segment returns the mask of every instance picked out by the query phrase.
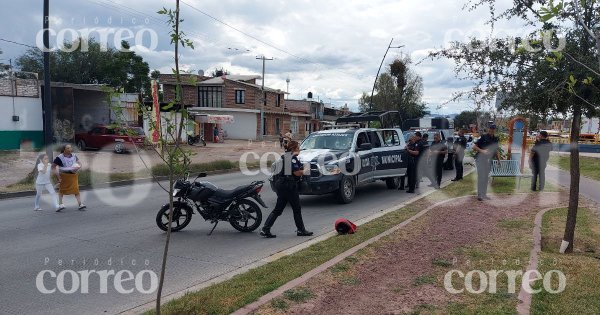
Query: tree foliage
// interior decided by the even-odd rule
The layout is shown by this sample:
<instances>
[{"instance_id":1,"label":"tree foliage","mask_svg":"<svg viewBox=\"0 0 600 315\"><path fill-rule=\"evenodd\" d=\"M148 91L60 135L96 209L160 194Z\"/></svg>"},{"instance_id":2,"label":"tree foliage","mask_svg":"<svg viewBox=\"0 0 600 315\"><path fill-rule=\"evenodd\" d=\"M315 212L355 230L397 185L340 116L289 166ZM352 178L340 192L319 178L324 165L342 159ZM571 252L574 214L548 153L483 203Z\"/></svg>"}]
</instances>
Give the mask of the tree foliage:
<instances>
[{"instance_id":1,"label":"tree foliage","mask_svg":"<svg viewBox=\"0 0 600 315\"><path fill-rule=\"evenodd\" d=\"M450 48L433 52L429 55L433 58L447 58L455 61L457 76L463 79L474 80L475 84L471 90L455 95L455 99L467 94L483 102L489 102L498 95L504 96L499 108L512 110L518 113L536 115L544 117L559 114L572 115L571 138L571 157L569 207L564 239L566 247L560 249L570 253L573 249L574 234L579 195L579 157L578 142L582 115L597 115L600 101L600 34L594 31L600 27L600 4L595 0L577 0L566 3L543 0L514 1L513 6L503 12L496 12L496 0L477 0L468 2L466 7L471 10L484 6L488 7L491 15L488 22L492 29L498 20L507 19L523 22L534 27L536 31L529 34L528 38L480 39L472 39L467 43L457 42L452 43ZM559 30L565 36L559 35L552 30Z\"/></svg>"},{"instance_id":2,"label":"tree foliage","mask_svg":"<svg viewBox=\"0 0 600 315\"><path fill-rule=\"evenodd\" d=\"M67 50L58 50L50 53L50 74L52 81L80 84L104 84L117 90L132 93L144 93L149 94L150 88L149 67L142 57L131 51L124 51L130 48L129 44L123 40L121 50L109 47L103 47L93 39L88 40L87 49L82 49L82 39L64 44ZM38 73L39 77L43 79L43 53L38 49L32 48L16 60L17 65L21 71ZM77 48L69 52L73 47Z\"/></svg>"},{"instance_id":3,"label":"tree foliage","mask_svg":"<svg viewBox=\"0 0 600 315\"><path fill-rule=\"evenodd\" d=\"M404 57L395 60L390 64L386 72L381 74L376 83L376 94L373 95L372 110L380 111L391 110L398 110L402 120L424 117L426 106L422 99L423 91L423 79L410 68L411 62L410 57ZM362 112L371 110L371 97L365 91L359 100L359 108Z\"/></svg>"},{"instance_id":4,"label":"tree foliage","mask_svg":"<svg viewBox=\"0 0 600 315\"><path fill-rule=\"evenodd\" d=\"M466 110L455 116L454 119L454 128L464 128L469 129L469 125L479 126L480 123L489 121L492 117L489 112L479 112L470 110Z\"/></svg>"}]
</instances>

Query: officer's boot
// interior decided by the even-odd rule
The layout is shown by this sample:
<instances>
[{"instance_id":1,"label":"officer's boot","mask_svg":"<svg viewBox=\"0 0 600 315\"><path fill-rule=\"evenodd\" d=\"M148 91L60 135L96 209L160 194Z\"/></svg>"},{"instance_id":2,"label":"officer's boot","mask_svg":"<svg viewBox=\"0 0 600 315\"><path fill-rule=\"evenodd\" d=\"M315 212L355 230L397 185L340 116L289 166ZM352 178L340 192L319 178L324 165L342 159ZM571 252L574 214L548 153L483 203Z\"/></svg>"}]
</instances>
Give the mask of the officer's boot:
<instances>
[{"instance_id":1,"label":"officer's boot","mask_svg":"<svg viewBox=\"0 0 600 315\"><path fill-rule=\"evenodd\" d=\"M301 212L294 212L294 220L297 227L297 236L312 236L313 234L313 232L306 230L305 226L304 225L302 217L300 213Z\"/></svg>"},{"instance_id":2,"label":"officer's boot","mask_svg":"<svg viewBox=\"0 0 600 315\"><path fill-rule=\"evenodd\" d=\"M264 225L259 234L264 237L267 238L274 238L277 236L270 232L270 228L272 227L274 223L278 216L274 213L272 211L266 220Z\"/></svg>"}]
</instances>

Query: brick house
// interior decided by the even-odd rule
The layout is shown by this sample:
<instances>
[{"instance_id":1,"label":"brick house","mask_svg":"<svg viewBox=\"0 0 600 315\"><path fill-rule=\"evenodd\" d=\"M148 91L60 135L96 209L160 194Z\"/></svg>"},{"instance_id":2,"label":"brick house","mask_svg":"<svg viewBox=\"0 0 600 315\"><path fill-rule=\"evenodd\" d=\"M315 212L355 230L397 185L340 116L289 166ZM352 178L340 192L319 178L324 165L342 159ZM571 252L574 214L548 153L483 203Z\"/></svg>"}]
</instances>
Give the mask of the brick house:
<instances>
[{"instance_id":1,"label":"brick house","mask_svg":"<svg viewBox=\"0 0 600 315\"><path fill-rule=\"evenodd\" d=\"M310 99L306 100L285 99L286 105L291 114L292 128L293 133L300 138L308 136L311 132L318 131L322 129L321 123L320 123L323 118L324 104Z\"/></svg>"},{"instance_id":2,"label":"brick house","mask_svg":"<svg viewBox=\"0 0 600 315\"><path fill-rule=\"evenodd\" d=\"M275 138L282 132L291 128L292 115L285 106L284 100L285 92L265 87L263 95L261 91L261 86L255 83L261 76L253 75L225 75L218 77L207 77L195 75L182 75L182 102L195 117L199 125L195 132L204 134L208 141L213 140L213 129L215 124L211 123L211 117L217 117L225 115L232 116L235 122L231 124L225 124L219 125L231 139L248 139ZM168 101L174 100L175 81L173 75L161 75L159 81L163 88L163 100ZM261 136L262 125L261 120L261 109L263 114L264 131Z\"/></svg>"}]
</instances>

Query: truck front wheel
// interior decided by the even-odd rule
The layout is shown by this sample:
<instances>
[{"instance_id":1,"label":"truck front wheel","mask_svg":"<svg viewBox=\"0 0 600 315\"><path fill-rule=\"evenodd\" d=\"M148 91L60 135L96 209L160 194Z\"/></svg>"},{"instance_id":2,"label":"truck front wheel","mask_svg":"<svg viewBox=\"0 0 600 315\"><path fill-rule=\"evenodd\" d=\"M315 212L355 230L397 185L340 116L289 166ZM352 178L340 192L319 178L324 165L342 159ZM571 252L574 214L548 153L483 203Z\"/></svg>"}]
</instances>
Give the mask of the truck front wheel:
<instances>
[{"instance_id":1,"label":"truck front wheel","mask_svg":"<svg viewBox=\"0 0 600 315\"><path fill-rule=\"evenodd\" d=\"M353 178L348 176L344 176L340 182L340 187L338 191L336 192L336 196L339 202L343 204L347 204L351 202L352 202L353 199L355 194L355 184Z\"/></svg>"}]
</instances>

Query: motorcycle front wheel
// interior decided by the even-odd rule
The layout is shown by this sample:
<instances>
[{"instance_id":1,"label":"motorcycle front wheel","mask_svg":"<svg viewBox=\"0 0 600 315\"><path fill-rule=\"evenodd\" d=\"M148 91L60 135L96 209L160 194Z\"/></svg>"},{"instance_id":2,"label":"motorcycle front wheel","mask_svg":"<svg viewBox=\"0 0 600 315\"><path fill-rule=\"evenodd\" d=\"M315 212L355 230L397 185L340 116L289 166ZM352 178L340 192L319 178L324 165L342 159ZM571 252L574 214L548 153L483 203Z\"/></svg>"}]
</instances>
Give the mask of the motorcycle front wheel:
<instances>
[{"instance_id":1,"label":"motorcycle front wheel","mask_svg":"<svg viewBox=\"0 0 600 315\"><path fill-rule=\"evenodd\" d=\"M230 224L237 230L243 232L251 232L258 228L262 221L262 214L261 210L258 205L251 201L246 199L243 199L238 201L236 205L232 205L229 210L230 214Z\"/></svg>"},{"instance_id":2,"label":"motorcycle front wheel","mask_svg":"<svg viewBox=\"0 0 600 315\"><path fill-rule=\"evenodd\" d=\"M174 203L174 208L173 217L171 225L171 231L174 232L179 231L186 227L190 223L192 216L193 211L191 207L184 203ZM170 204L166 204L161 208L157 214L156 219L156 223L159 228L164 231L168 231L169 213Z\"/></svg>"}]
</instances>

